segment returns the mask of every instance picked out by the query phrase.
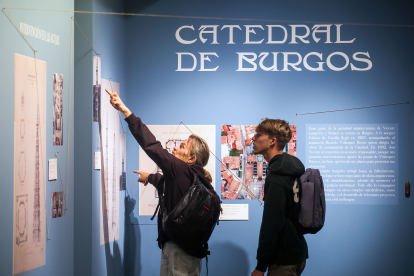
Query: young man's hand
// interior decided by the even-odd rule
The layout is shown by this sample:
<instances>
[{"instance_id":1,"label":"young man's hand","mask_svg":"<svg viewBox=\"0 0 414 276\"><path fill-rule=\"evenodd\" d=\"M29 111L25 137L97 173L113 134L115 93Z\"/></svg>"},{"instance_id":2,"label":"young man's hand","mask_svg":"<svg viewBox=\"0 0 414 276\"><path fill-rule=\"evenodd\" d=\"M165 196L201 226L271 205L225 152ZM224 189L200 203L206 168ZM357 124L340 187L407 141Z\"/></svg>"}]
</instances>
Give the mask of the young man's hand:
<instances>
[{"instance_id":1,"label":"young man's hand","mask_svg":"<svg viewBox=\"0 0 414 276\"><path fill-rule=\"evenodd\" d=\"M144 186L148 185L148 178L150 174L146 172L140 171L132 171L135 173L140 175L139 180L138 178L138 182L140 182L144 184Z\"/></svg>"},{"instance_id":2,"label":"young man's hand","mask_svg":"<svg viewBox=\"0 0 414 276\"><path fill-rule=\"evenodd\" d=\"M251 276L264 276L264 272L258 271L256 268L251 274Z\"/></svg>"}]
</instances>

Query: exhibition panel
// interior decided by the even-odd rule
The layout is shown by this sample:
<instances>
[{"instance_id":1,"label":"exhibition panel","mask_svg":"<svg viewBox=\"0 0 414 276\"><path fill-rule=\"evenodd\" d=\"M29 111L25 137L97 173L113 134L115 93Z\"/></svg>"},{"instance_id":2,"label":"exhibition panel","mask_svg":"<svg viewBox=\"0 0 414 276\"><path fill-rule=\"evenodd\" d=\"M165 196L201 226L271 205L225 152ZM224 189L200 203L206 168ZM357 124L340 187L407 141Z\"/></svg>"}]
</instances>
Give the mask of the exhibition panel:
<instances>
[{"instance_id":1,"label":"exhibition panel","mask_svg":"<svg viewBox=\"0 0 414 276\"><path fill-rule=\"evenodd\" d=\"M414 270L409 266L414 240L409 238L414 221L410 219L413 203L410 192L414 135L413 111L410 105L414 100L413 3L364 0L360 2L302 2L213 0L209 2L153 0L146 1L116 0L15 1L3 0L0 5L0 34L2 38L0 80L4 91L0 106L0 173L2 177L0 188L0 275L156 275L160 274L162 240L156 220L150 220L160 203L162 209L176 199L167 195L166 183L180 183L174 188L183 196L186 192L181 185L190 174L174 175L178 170L174 162L168 169L159 165L152 154L161 152L167 161L172 155L189 164L194 152L176 155L192 146L188 136L196 134L209 145L209 157L203 166L212 179L210 190L219 194L224 213L209 240L208 274L213 275L249 275L260 266L259 236L269 225L264 216L273 173L292 161L321 172L325 201L311 206L323 206L324 227L316 235L305 235L309 255L303 275L412 275ZM272 138L255 126L268 118L285 120L284 138L276 138L275 145L283 144L277 155L289 157L275 170L275 159L259 149ZM298 166L287 173L294 187L273 186L293 192L293 204L299 203ZM143 149L131 132L138 126L152 143ZM195 211L201 218L210 209L204 205ZM150 179L164 179L165 183L151 183ZM202 276L208 272L203 258ZM284 246L291 241L284 240L279 244ZM119 100L128 108L120 108Z\"/></svg>"}]
</instances>

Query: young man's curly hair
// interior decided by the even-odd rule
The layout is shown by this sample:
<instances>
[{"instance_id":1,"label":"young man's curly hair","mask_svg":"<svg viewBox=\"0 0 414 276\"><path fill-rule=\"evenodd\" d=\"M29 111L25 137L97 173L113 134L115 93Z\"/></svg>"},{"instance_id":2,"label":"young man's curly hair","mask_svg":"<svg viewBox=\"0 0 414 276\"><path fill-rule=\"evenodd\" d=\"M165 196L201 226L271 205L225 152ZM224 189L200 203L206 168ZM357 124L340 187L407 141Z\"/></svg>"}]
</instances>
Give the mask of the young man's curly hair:
<instances>
[{"instance_id":1,"label":"young man's curly hair","mask_svg":"<svg viewBox=\"0 0 414 276\"><path fill-rule=\"evenodd\" d=\"M288 123L284 120L263 118L261 122L256 126L256 132L261 132L268 135L270 139L271 138L275 137L277 140L277 149L279 150L283 150L288 142L291 140L292 136L292 131L290 128Z\"/></svg>"}]
</instances>

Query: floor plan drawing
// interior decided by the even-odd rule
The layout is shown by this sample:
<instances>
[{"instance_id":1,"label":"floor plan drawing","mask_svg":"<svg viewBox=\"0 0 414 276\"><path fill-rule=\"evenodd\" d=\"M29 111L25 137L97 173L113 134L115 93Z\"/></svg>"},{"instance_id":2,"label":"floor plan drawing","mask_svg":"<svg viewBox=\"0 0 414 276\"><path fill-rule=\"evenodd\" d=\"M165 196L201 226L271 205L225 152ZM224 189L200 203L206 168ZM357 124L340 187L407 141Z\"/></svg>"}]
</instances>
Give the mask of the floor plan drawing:
<instances>
[{"instance_id":1,"label":"floor plan drawing","mask_svg":"<svg viewBox=\"0 0 414 276\"><path fill-rule=\"evenodd\" d=\"M110 105L108 93L101 93L101 112L100 116L101 120L101 160L102 164L101 168L101 226L100 243L101 245L119 239L119 180L120 182L119 174L120 170L119 165L119 146L120 142L119 125L119 113ZM109 91L119 93L119 84L102 79L101 80L102 89L108 89Z\"/></svg>"},{"instance_id":2,"label":"floor plan drawing","mask_svg":"<svg viewBox=\"0 0 414 276\"><path fill-rule=\"evenodd\" d=\"M23 246L27 241L28 237L27 233L28 223L28 210L27 206L28 202L28 195L21 195L16 197L16 203L17 207L16 216L16 227L15 225L16 233L16 238L15 243L16 241L17 246Z\"/></svg>"},{"instance_id":3,"label":"floor plan drawing","mask_svg":"<svg viewBox=\"0 0 414 276\"><path fill-rule=\"evenodd\" d=\"M15 88L14 95L15 99L14 130L14 199L13 264L13 271L14 275L45 265L46 210L45 197L46 165L46 137L45 133L46 125L46 63L38 60L31 58L15 54Z\"/></svg>"},{"instance_id":4,"label":"floor plan drawing","mask_svg":"<svg viewBox=\"0 0 414 276\"><path fill-rule=\"evenodd\" d=\"M160 141L163 147L171 153L174 147L178 146L192 134L184 125L147 125L158 141ZM139 183L139 192L140 196L139 205L139 215L152 216L154 213L159 200L159 196L154 186L150 184L145 187L142 183ZM189 125L188 128L195 134L205 139L208 144L211 152L215 153L215 125ZM157 166L140 147L139 154L139 170L151 173L163 173ZM215 161L215 157L210 153L209 161L205 168L211 175L213 179L212 185L214 186Z\"/></svg>"}]
</instances>

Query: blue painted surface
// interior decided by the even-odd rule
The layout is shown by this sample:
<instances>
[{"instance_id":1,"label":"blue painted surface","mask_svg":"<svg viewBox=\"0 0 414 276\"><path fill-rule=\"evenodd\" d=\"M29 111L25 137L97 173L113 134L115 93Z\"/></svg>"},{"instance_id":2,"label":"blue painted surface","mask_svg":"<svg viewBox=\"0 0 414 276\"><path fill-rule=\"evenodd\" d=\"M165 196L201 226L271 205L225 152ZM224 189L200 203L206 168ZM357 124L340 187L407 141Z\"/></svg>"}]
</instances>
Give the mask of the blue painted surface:
<instances>
[{"instance_id":1,"label":"blue painted surface","mask_svg":"<svg viewBox=\"0 0 414 276\"><path fill-rule=\"evenodd\" d=\"M119 239L104 245L100 245L100 211L101 197L100 193L101 185L100 181L101 177L100 171L94 170L92 173L92 246L92 275L102 276L103 275L125 275L125 262L124 257L125 245L125 210L126 196L125 191L119 192ZM121 16L109 16L93 14L93 44L95 49L101 58L101 77L120 84L120 96L126 94L125 83L125 60L126 58L124 50L125 46L125 17ZM93 0L93 11L103 12L124 12L124 5L123 1ZM97 122L92 122L92 151L99 151L98 147L99 135ZM123 126L119 125L120 133L123 133L123 128L127 130L126 122L122 122ZM101 93L105 93L105 87L102 87Z\"/></svg>"},{"instance_id":2,"label":"blue painted surface","mask_svg":"<svg viewBox=\"0 0 414 276\"><path fill-rule=\"evenodd\" d=\"M399 202L396 206L380 205L368 206L328 205L326 226L319 234L307 237L310 257L303 275L411 275L414 271L408 264L412 256L413 239L409 238L413 223L411 212L413 208L413 200L404 198L404 185L406 177L406 105L314 115L298 116L295 121L296 113L301 113L413 101L413 31L412 27L399 27L360 25L342 25L341 40L357 39L351 44L325 44L325 35L320 33L321 41L316 44L309 35L310 44L290 44L290 24L305 24L311 29L314 24L306 21L344 23L413 25L412 4L401 2L391 4L385 1L358 1L338 2L315 1L306 3L294 1L201 1L149 1L141 5L127 0L126 12L186 16L259 19L250 21L237 20L139 17L127 17L126 72L127 101L129 108L147 124L179 124L181 120L186 124L214 124L219 134L221 124L256 124L264 117L285 119L298 125L298 157L305 161L305 124L368 124L379 123L398 124L399 134ZM223 203L248 203L250 209L248 222L221 222L210 239L209 275L249 275L257 265L255 258L263 207L256 201L226 201ZM364 63L352 61L354 52L368 52L373 65L371 70L363 72L351 71L350 65L343 71L332 71L324 64L325 72L310 72L301 64L302 71L283 72L283 54L279 54L278 71L237 72L238 59L236 52L297 52L304 56L312 51L322 53L324 63L329 53L344 52L357 67L365 67ZM131 248L127 256L127 264L140 260L140 275L152 275L159 265L159 250L155 241L142 234L155 229L148 217L140 217L136 208L133 213L137 221L132 228L141 240L127 242ZM256 29L256 35L252 34L252 40L268 39L266 25L285 25L289 33L286 44L273 44L245 45L245 25L263 25L265 30ZM199 52L216 52L219 58L211 56L211 62L206 62L208 68L220 67L214 72L199 72L199 64L193 72L177 72L177 52L189 52L199 58ZM199 39L198 30L201 25L218 25L218 44L212 44L212 34L204 34L207 41L204 45ZM131 166L138 169L138 145L129 134L127 147ZM198 39L194 44L183 45L175 39L176 29L185 25L193 25L195 30L185 29L180 33L185 40ZM234 31L234 44L227 44L229 39L228 30L220 31L222 25L239 25L243 29ZM216 189L219 189L220 167L217 161L215 179ZM340 57L331 59L334 65L341 68L343 61ZM410 122L409 146L413 141L413 123ZM331 41L336 41L336 30L332 28ZM134 186L133 197L139 198L138 188ZM127 266L127 276L137 272ZM216 153L220 150L219 135L216 141ZM284 20L290 22L268 22L260 20ZM183 60L183 66L192 67L192 63ZM309 63L316 67L316 58ZM414 150L410 147L408 151L411 157ZM264 64L270 67L270 59Z\"/></svg>"},{"instance_id":3,"label":"blue painted surface","mask_svg":"<svg viewBox=\"0 0 414 276\"><path fill-rule=\"evenodd\" d=\"M325 228L318 235L307 236L310 257L303 275L414 275L413 267L408 265L413 257L414 242L410 235L414 226L412 219L413 201L404 197L407 145L411 157L413 152L414 125L411 119L408 142L406 138L406 108L405 105L295 117L295 114L398 102L414 102L413 27L342 25L342 39L357 38L353 44L324 44L324 34L318 44L244 45L245 25L281 24L289 30L289 24L305 24L311 28L314 25L306 21L345 23L413 25L413 6L406 1L76 1L76 9L223 18L249 18L257 21L225 20L225 19L184 19L185 18L124 17L112 15L77 15L81 26L102 59L102 77L120 83L121 94L132 111L148 124L216 124L216 133L220 133L220 124L256 124L264 117L287 119L298 126L298 158L305 159L305 124L399 124L399 200L397 205L329 205ZM64 217L51 222L50 239L46 247L46 266L28 272L22 275L158 275L161 252L156 243L157 227L148 217L139 216L138 204L133 210L140 195L132 170L138 169L138 145L125 127L127 133L128 171L127 192L120 192L120 240L99 246L99 173L93 170L93 152L97 150L97 123L92 123L92 53L86 41L78 31L75 34L75 129L72 122L70 132L76 144L69 147L75 151L75 164L69 167L69 209ZM14 52L31 57L33 54L2 12L0 15L0 36L8 40L2 40L0 83L2 84L2 101L0 101L0 275L12 275L12 235L13 235L13 111ZM226 201L222 203L249 203L249 221L220 222L210 240L209 275L249 275L256 265L255 254L263 209L257 201ZM356 52L368 52L374 67L366 72L351 71L349 67L337 73L324 67L326 72L266 72L259 69L255 72L237 72L237 52L297 52L303 56L310 52L323 53L324 61L331 52L345 52L350 58ZM19 20L61 35L61 46L57 46L31 38L30 41L39 50L37 58L47 62L47 159L53 158L57 147L52 146L52 73L63 73L65 102L64 102L64 126L68 126L69 20L71 14L12 11L10 13L17 23ZM201 25L240 25L243 31L235 30L234 45L227 44L229 31L218 31L218 45L211 44L211 34L206 34L206 44L199 42L198 31L182 31L184 39L198 39L197 42L186 46L176 41L174 32L183 25L191 25L197 30ZM198 52L216 52L220 58L212 57L206 67L220 66L217 72L177 72L177 52L189 52L199 57ZM49 1L2 1L0 6L73 10L74 0L51 4ZM59 147L59 161L64 179L66 172L66 146ZM215 189L219 189L220 165L216 162ZM251 38L267 38L267 28ZM220 150L220 139L217 135L216 152ZM265 22L264 20L284 20L293 22ZM50 182L47 183L46 195L50 195ZM336 33L332 30L331 41L335 41ZM278 68L282 69L281 53ZM340 67L341 59L333 60ZM69 163L74 163L72 151Z\"/></svg>"},{"instance_id":4,"label":"blue painted surface","mask_svg":"<svg viewBox=\"0 0 414 276\"><path fill-rule=\"evenodd\" d=\"M68 132L70 143L68 176L68 194L67 209L60 218L51 218L49 233L49 239L46 243L46 265L19 275L74 275L74 181L73 177L74 165L74 134L73 77L71 99L69 99L70 18L74 13L57 14L49 12L14 10L7 10L10 15L18 26L22 22L60 36L60 44L56 45L31 37L27 39L37 51L36 58L46 62L46 160L56 157L54 152L59 152L58 159L64 190L66 190L66 174L68 151ZM0 123L1 127L0 136L0 205L1 209L0 216L0 275L12 275L13 267L13 191L14 107L14 53L33 58L33 52L16 30L3 11L0 11L0 20L1 49L0 56L0 81L2 88L0 106ZM53 121L53 73L63 74L63 146L53 146ZM73 1L61 1L54 3L47 1L11 1L5 0L0 2L0 7L74 10ZM46 181L46 219L49 220L50 201L52 190L52 181ZM54 191L61 191L60 178L54 182ZM69 100L72 102L70 118L69 117ZM42 237L46 240L46 232Z\"/></svg>"},{"instance_id":5,"label":"blue painted surface","mask_svg":"<svg viewBox=\"0 0 414 276\"><path fill-rule=\"evenodd\" d=\"M92 138L92 82L93 58L90 46L79 29L75 24L74 37L75 53L74 57L75 71L75 157L75 223L74 227L75 235L74 268L74 275L91 275L92 271L92 222L93 215L92 204L92 195L93 191L92 184L93 157ZM75 20L81 27L84 34L93 42L93 31L92 16L88 14L75 14ZM92 10L92 1L75 1L75 10Z\"/></svg>"}]
</instances>

